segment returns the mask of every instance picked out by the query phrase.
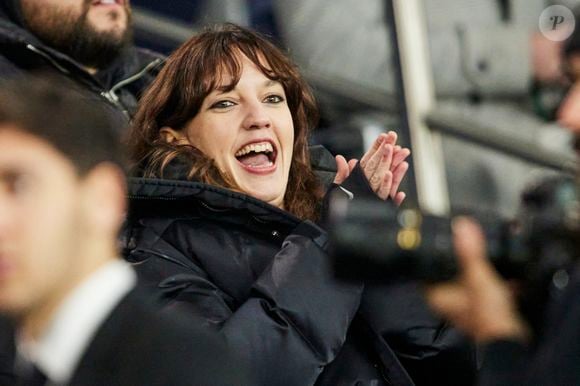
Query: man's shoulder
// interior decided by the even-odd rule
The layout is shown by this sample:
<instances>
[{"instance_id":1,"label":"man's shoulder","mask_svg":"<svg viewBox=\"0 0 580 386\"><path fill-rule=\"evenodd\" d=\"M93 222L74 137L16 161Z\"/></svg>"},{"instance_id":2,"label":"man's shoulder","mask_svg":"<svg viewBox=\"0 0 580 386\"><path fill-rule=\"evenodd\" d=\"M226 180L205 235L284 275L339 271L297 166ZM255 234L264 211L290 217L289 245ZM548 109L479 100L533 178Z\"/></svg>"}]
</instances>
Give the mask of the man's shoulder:
<instances>
[{"instance_id":1,"label":"man's shoulder","mask_svg":"<svg viewBox=\"0 0 580 386\"><path fill-rule=\"evenodd\" d=\"M6 320L0 317L0 385L10 385L14 383L13 375L13 369L15 353L13 330L13 325Z\"/></svg>"}]
</instances>

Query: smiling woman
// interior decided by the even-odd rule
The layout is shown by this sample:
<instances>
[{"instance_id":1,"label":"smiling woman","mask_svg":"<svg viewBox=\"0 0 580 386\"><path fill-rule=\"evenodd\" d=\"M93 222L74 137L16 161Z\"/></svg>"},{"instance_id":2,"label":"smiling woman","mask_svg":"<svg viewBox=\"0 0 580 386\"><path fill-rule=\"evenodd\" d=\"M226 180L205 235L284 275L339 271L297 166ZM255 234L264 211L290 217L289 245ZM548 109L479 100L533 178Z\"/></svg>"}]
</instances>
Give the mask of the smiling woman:
<instances>
[{"instance_id":1,"label":"smiling woman","mask_svg":"<svg viewBox=\"0 0 580 386\"><path fill-rule=\"evenodd\" d=\"M164 168L176 157L190 164L189 178L243 192L280 208L284 208L302 218L314 219L323 193L311 168L307 144L309 131L316 123L317 111L312 94L295 67L273 44L255 34L229 27L229 31L200 34L183 45L169 59L163 73L144 96L141 108L135 119L133 133L129 136L133 158L144 166L144 176L163 177Z\"/></svg>"},{"instance_id":2,"label":"smiling woman","mask_svg":"<svg viewBox=\"0 0 580 386\"><path fill-rule=\"evenodd\" d=\"M333 186L325 186L313 167L308 145L308 132L316 126L317 110L313 96L295 66L279 49L257 33L232 25L227 25L201 32L178 49L143 97L128 139L137 177L130 181L130 209L123 237L126 259L133 262L142 279L156 289L169 308L180 308L219 329L232 347L246 359L257 385L409 385L413 383L395 353L418 366L413 370L424 372L439 368L441 356L458 349L453 334L422 309L421 296L406 295L404 303L410 317L388 314L390 297L386 290L368 298L361 282L340 282L334 277L325 231L314 223L324 215L324 195L338 184L350 183L355 174L370 193L400 203L405 195L397 189L406 171L409 151L396 145L396 133L382 134L360 161L328 157L318 170L337 170ZM394 354L387 339L400 344ZM449 362L461 365L461 360L451 355ZM430 369L416 364L433 364Z\"/></svg>"}]
</instances>

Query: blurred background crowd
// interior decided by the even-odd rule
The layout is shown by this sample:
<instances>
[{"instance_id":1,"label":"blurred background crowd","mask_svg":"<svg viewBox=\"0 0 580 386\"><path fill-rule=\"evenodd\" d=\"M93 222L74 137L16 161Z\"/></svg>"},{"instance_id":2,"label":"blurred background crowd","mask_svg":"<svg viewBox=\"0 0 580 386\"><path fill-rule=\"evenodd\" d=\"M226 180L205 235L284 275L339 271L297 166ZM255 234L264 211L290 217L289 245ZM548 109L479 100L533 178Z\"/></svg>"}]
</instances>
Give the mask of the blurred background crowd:
<instances>
[{"instance_id":1,"label":"blurred background crowd","mask_svg":"<svg viewBox=\"0 0 580 386\"><path fill-rule=\"evenodd\" d=\"M580 121L573 112L578 101L574 86L579 72L580 42L577 36L565 41L554 41L543 36L538 27L542 11L552 5L562 5L573 11L580 3L574 0L563 1L527 0L457 1L425 0L410 23L425 23L426 46L436 102L428 113L464 123L484 136L504 135L510 140L539 153L543 150L572 158L572 135L563 127L580 128ZM401 124L396 69L388 1L368 0L363 3L353 0L342 0L329 3L323 0L305 1L250 0L244 1L174 1L165 3L137 0L133 2L135 8L136 38L141 45L168 53L193 30L198 30L208 23L229 21L254 28L273 38L300 66L313 88L322 108L322 119L312 141L326 145L334 153L355 155L370 144L377 132L396 129L408 145L409 135ZM451 210L486 210L508 217L516 214L520 194L526 184L553 169L524 158L511 156L443 132L442 149Z\"/></svg>"}]
</instances>

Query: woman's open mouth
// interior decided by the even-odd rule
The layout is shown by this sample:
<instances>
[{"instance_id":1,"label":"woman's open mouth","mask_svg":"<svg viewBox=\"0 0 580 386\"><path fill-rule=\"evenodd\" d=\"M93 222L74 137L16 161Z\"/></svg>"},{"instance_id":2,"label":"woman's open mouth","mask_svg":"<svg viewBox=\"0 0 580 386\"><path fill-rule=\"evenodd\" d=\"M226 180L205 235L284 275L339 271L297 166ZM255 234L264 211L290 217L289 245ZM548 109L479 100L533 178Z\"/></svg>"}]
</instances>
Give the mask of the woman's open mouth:
<instances>
[{"instance_id":1,"label":"woman's open mouth","mask_svg":"<svg viewBox=\"0 0 580 386\"><path fill-rule=\"evenodd\" d=\"M267 174L273 172L276 168L277 150L273 142L269 140L257 141L249 143L241 147L235 154L237 160L246 171L257 174Z\"/></svg>"},{"instance_id":2,"label":"woman's open mouth","mask_svg":"<svg viewBox=\"0 0 580 386\"><path fill-rule=\"evenodd\" d=\"M125 0L94 0L92 3L93 6L123 6Z\"/></svg>"}]
</instances>

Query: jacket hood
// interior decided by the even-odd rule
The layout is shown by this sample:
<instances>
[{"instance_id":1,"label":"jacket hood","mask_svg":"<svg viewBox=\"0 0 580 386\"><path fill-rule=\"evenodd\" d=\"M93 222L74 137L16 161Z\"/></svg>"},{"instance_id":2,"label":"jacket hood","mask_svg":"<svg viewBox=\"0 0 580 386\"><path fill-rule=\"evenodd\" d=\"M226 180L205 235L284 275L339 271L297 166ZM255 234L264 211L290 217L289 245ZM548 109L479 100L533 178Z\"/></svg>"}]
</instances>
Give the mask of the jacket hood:
<instances>
[{"instance_id":1,"label":"jacket hood","mask_svg":"<svg viewBox=\"0 0 580 386\"><path fill-rule=\"evenodd\" d=\"M184 215L196 213L200 209L196 206L201 205L203 209L218 214L250 212L257 221L264 223L273 221L282 222L289 226L297 225L301 220L287 212L255 198L244 194L198 182L192 181L141 178L129 178L130 215L139 215L143 208L148 214L152 208L158 209L170 207L180 208L179 214Z\"/></svg>"},{"instance_id":2,"label":"jacket hood","mask_svg":"<svg viewBox=\"0 0 580 386\"><path fill-rule=\"evenodd\" d=\"M131 178L129 182L129 208L121 239L125 255L137 247L133 238L144 238L152 242L159 238L152 235L145 236L141 235L143 225L151 220L162 221L169 219L164 226L168 226L174 220L181 221L189 219L202 219L206 221L221 223L225 226L241 227L247 231L262 235L267 238L275 237L280 242L303 221L287 212L244 194L197 182L138 178Z\"/></svg>"},{"instance_id":3,"label":"jacket hood","mask_svg":"<svg viewBox=\"0 0 580 386\"><path fill-rule=\"evenodd\" d=\"M0 19L7 20L23 28L25 24L20 4L21 0L3 0L0 4Z\"/></svg>"},{"instance_id":4,"label":"jacket hood","mask_svg":"<svg viewBox=\"0 0 580 386\"><path fill-rule=\"evenodd\" d=\"M34 34L27 30L27 26L21 8L21 0L0 0L0 43L10 45L14 44L18 45L27 44L32 44L43 49L52 52L51 48L47 48Z\"/></svg>"}]
</instances>

